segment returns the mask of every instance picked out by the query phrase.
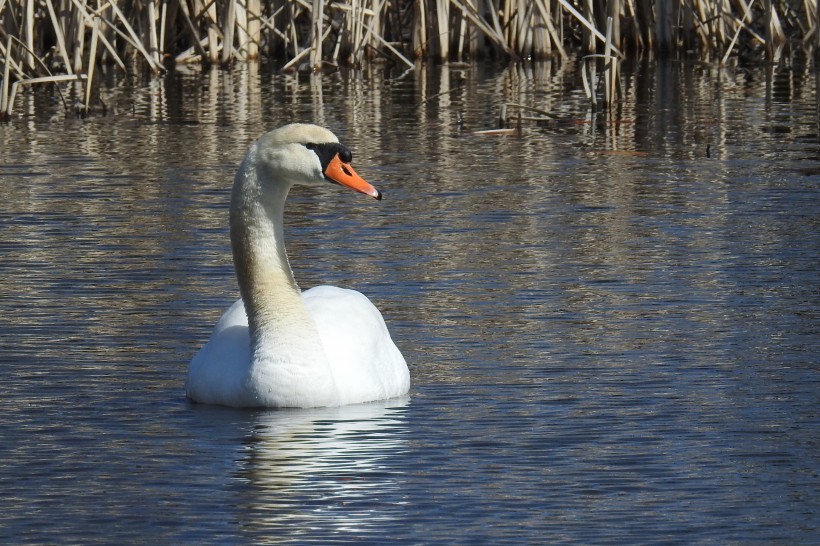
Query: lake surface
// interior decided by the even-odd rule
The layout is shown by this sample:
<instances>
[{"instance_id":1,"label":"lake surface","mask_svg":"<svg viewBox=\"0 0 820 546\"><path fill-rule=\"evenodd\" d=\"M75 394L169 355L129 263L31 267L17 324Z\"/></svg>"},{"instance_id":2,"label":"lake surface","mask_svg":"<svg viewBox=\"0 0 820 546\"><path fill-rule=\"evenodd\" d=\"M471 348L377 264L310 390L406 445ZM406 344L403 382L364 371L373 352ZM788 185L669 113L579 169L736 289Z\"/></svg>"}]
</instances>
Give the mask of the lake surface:
<instances>
[{"instance_id":1,"label":"lake surface","mask_svg":"<svg viewBox=\"0 0 820 546\"><path fill-rule=\"evenodd\" d=\"M377 70L312 76L270 73L256 67L176 74L149 81L109 79L105 97L109 115L64 120L61 104L44 92L19 98L17 119L0 126L0 302L0 489L3 493L0 540L5 543L735 544L820 544L820 236L820 149L816 76L799 65L773 70L672 63L624 67L622 107L611 115L590 110L576 64L509 66L439 67L405 73ZM237 294L226 221L233 173L253 140L267 130L294 120L329 126L353 151L356 170L385 192L381 203L331 185L322 190L294 189L287 210L288 245L294 272L302 287L326 283L359 289L378 304L410 366L413 385L407 399L333 409L246 411L191 405L183 398L187 363ZM495 127L504 102L549 112L547 121L522 120L520 135L477 135ZM545 117L528 108L523 117Z\"/></svg>"}]
</instances>

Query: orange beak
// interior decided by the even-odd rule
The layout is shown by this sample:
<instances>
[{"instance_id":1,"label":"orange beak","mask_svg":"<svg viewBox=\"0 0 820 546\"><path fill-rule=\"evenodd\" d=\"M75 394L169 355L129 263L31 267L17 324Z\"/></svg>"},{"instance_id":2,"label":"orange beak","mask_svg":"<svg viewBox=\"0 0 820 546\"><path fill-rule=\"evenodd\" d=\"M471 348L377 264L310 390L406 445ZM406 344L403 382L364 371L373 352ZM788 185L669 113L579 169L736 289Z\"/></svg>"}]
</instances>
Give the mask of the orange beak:
<instances>
[{"instance_id":1,"label":"orange beak","mask_svg":"<svg viewBox=\"0 0 820 546\"><path fill-rule=\"evenodd\" d=\"M324 172L326 177L339 184L375 198L380 201L382 197L381 192L373 186L367 182L355 172L349 163L344 163L337 153L330 162Z\"/></svg>"}]
</instances>

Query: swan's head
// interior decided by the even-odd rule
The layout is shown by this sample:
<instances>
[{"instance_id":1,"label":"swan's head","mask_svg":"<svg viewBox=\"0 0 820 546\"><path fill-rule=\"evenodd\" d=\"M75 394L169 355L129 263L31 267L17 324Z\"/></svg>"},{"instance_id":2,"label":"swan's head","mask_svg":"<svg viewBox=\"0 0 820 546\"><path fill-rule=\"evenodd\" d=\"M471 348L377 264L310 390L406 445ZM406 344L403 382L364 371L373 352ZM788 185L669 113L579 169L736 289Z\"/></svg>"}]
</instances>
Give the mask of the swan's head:
<instances>
[{"instance_id":1,"label":"swan's head","mask_svg":"<svg viewBox=\"0 0 820 546\"><path fill-rule=\"evenodd\" d=\"M349 149L342 145L333 133L319 126L307 124L290 124L272 131L262 136L253 147L246 160L252 162L264 179L290 185L297 184L321 184L332 182L381 200L381 193L357 174L351 166L352 154Z\"/></svg>"}]
</instances>

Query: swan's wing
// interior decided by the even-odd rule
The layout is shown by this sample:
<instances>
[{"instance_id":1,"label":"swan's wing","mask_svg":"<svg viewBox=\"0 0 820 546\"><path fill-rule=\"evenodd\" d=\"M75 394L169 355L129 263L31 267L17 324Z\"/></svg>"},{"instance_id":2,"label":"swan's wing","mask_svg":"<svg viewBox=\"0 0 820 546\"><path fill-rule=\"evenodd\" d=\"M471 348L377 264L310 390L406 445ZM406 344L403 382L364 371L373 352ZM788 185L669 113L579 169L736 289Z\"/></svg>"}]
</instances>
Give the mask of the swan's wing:
<instances>
[{"instance_id":1,"label":"swan's wing","mask_svg":"<svg viewBox=\"0 0 820 546\"><path fill-rule=\"evenodd\" d=\"M197 402L235 406L248 405L245 401L225 398L227 393L239 393L248 390L241 388L241 384L247 380L250 363L250 348L247 318L241 298L223 314L216 326L209 341L194 357L189 365L186 387L187 396Z\"/></svg>"},{"instance_id":2,"label":"swan's wing","mask_svg":"<svg viewBox=\"0 0 820 546\"><path fill-rule=\"evenodd\" d=\"M216 336L222 330L235 326L241 326L248 327L248 321L243 302L244 301L240 298L225 311L215 326L212 336Z\"/></svg>"},{"instance_id":3,"label":"swan's wing","mask_svg":"<svg viewBox=\"0 0 820 546\"><path fill-rule=\"evenodd\" d=\"M319 286L304 292L303 299L316 324L344 404L405 395L409 389L409 373L405 360L391 338L380 312L365 296L356 291L327 286Z\"/></svg>"}]
</instances>

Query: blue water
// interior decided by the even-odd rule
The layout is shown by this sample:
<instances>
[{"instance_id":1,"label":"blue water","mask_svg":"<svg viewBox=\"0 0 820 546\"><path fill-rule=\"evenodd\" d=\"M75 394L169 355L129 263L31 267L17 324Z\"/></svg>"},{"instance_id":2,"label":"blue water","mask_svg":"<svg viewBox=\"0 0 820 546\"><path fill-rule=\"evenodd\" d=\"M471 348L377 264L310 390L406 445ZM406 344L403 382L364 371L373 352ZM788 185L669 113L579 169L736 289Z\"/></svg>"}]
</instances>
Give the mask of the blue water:
<instances>
[{"instance_id":1,"label":"blue water","mask_svg":"<svg viewBox=\"0 0 820 546\"><path fill-rule=\"evenodd\" d=\"M43 96L21 97L23 116L0 128L0 302L0 489L3 493L0 539L5 543L72 543L737 544L818 544L820 533L820 274L820 149L815 82L809 69L775 72L768 89L763 68L744 71L674 64L625 70L623 109L614 117L589 111L573 66L438 68L409 74L345 73L315 78L244 71L170 75L143 88L124 85L109 89L114 115L64 121ZM325 283L357 288L377 303L410 366L413 384L407 399L327 410L245 411L190 405L183 397L187 361L206 339L222 310L237 297L226 227L231 176L251 142L266 129L294 120L314 121L332 128L353 151L356 169L386 193L381 204L335 187L295 190L287 210L289 253L302 287ZM475 134L494 125L504 101L551 111L549 121L524 120L518 137Z\"/></svg>"}]
</instances>

